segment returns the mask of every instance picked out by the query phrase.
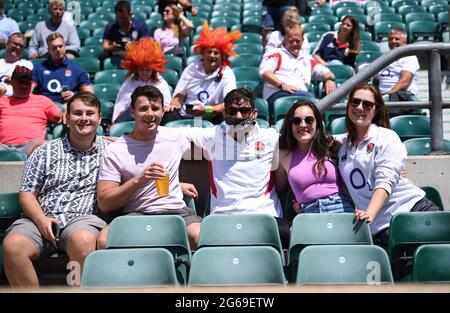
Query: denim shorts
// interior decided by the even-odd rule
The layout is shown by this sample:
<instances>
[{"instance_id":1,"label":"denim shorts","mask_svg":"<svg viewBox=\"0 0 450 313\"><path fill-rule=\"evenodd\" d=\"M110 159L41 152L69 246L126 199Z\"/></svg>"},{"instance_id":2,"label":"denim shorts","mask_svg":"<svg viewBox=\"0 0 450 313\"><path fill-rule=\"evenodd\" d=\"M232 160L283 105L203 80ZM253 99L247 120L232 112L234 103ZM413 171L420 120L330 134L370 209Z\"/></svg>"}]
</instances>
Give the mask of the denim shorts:
<instances>
[{"instance_id":1,"label":"denim shorts","mask_svg":"<svg viewBox=\"0 0 450 313\"><path fill-rule=\"evenodd\" d=\"M345 213L343 212L350 213L354 213L354 207L353 203L349 197L342 194L337 193L335 194L321 198L317 200L303 204L301 206L299 213Z\"/></svg>"}]
</instances>

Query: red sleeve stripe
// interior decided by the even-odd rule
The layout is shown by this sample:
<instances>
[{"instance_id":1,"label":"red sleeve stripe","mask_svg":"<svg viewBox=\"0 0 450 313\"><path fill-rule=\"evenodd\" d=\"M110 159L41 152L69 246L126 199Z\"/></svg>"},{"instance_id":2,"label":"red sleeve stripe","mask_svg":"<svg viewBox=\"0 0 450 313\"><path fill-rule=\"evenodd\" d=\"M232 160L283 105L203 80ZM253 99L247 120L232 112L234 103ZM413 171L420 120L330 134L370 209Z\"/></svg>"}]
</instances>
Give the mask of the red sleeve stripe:
<instances>
[{"instance_id":1,"label":"red sleeve stripe","mask_svg":"<svg viewBox=\"0 0 450 313\"><path fill-rule=\"evenodd\" d=\"M267 184L265 193L263 194L265 195L269 194L273 188L275 184L275 172L273 171L270 172L269 180Z\"/></svg>"},{"instance_id":2,"label":"red sleeve stripe","mask_svg":"<svg viewBox=\"0 0 450 313\"><path fill-rule=\"evenodd\" d=\"M269 60L271 58L276 58L277 60L277 65L274 71L274 73L280 69L281 65L282 58L280 52L279 54L278 52L268 56L267 59Z\"/></svg>"},{"instance_id":3,"label":"red sleeve stripe","mask_svg":"<svg viewBox=\"0 0 450 313\"><path fill-rule=\"evenodd\" d=\"M310 59L311 69L311 76L314 70L314 67L319 63L313 58Z\"/></svg>"},{"instance_id":4,"label":"red sleeve stripe","mask_svg":"<svg viewBox=\"0 0 450 313\"><path fill-rule=\"evenodd\" d=\"M212 195L217 198L217 189L214 182L213 172L212 163L211 161L208 161L209 179L210 183L210 187Z\"/></svg>"}]
</instances>

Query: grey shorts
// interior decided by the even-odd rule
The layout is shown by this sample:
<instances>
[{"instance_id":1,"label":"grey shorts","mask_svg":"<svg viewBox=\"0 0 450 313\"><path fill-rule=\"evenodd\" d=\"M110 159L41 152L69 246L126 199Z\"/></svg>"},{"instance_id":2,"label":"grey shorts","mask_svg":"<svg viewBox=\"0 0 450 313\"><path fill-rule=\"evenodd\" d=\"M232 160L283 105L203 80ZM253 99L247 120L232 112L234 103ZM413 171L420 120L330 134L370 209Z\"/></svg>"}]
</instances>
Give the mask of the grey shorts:
<instances>
[{"instance_id":1,"label":"grey shorts","mask_svg":"<svg viewBox=\"0 0 450 313\"><path fill-rule=\"evenodd\" d=\"M57 251L66 251L66 246L69 239L72 234L79 230L87 230L96 236L98 236L100 230L106 226L106 223L98 217L94 215L84 215L71 220L61 231L58 243L52 242L44 238L34 223L29 218L22 218L17 220L8 228L7 232L21 234L28 238L38 249L41 257Z\"/></svg>"},{"instance_id":2,"label":"grey shorts","mask_svg":"<svg viewBox=\"0 0 450 313\"><path fill-rule=\"evenodd\" d=\"M174 210L166 210L154 212L148 212L144 213L140 212L126 213L126 215L178 215L183 218L186 224L186 226L188 226L194 223L200 223L202 222L202 218L197 215L195 209L188 207L183 207L185 208Z\"/></svg>"}]
</instances>

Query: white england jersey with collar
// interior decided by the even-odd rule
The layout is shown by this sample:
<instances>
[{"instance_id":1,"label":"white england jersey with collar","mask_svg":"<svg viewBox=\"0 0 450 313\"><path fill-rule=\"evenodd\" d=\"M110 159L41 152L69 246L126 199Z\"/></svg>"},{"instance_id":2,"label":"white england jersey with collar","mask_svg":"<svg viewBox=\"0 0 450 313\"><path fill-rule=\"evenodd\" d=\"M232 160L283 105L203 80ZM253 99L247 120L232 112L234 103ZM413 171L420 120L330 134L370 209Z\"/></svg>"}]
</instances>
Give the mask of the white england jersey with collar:
<instances>
[{"instance_id":1,"label":"white england jersey with collar","mask_svg":"<svg viewBox=\"0 0 450 313\"><path fill-rule=\"evenodd\" d=\"M282 209L274 187L274 176L272 165L278 158L278 135L274 129L262 129L257 126L240 144L227 134L229 127L223 123L215 127L203 129L195 128L186 128L186 134L194 144L206 150L210 159L209 163L211 196L211 214L234 213L258 213L267 214L277 217L282 217Z\"/></svg>"},{"instance_id":2,"label":"white england jersey with collar","mask_svg":"<svg viewBox=\"0 0 450 313\"><path fill-rule=\"evenodd\" d=\"M400 174L407 156L407 152L405 147L396 133L389 129L377 126L372 123L368 137L357 146L353 146L347 142L347 136L343 137L343 143L339 151L339 170L357 209L366 210L375 189L380 188L385 189L389 195L387 200L375 219L370 225L372 234L376 234L382 230L389 228L391 217L395 214L401 212L409 212L417 202L425 196L425 192L413 184L406 178L401 177Z\"/></svg>"}]
</instances>

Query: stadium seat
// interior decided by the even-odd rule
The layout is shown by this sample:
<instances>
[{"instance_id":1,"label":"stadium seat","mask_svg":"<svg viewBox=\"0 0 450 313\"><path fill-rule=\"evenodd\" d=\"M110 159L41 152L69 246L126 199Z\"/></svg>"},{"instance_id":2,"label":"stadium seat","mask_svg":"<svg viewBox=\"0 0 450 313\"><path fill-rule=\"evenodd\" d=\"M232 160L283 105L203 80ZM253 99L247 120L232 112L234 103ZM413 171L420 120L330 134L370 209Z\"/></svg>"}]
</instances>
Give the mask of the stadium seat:
<instances>
[{"instance_id":1,"label":"stadium seat","mask_svg":"<svg viewBox=\"0 0 450 313\"><path fill-rule=\"evenodd\" d=\"M104 121L111 122L114 108L114 103L110 101L102 100L101 103L102 124L102 126L104 126L103 123Z\"/></svg>"},{"instance_id":2,"label":"stadium seat","mask_svg":"<svg viewBox=\"0 0 450 313\"><path fill-rule=\"evenodd\" d=\"M328 127L329 130L331 135L334 135L343 134L347 132L345 122L345 116L340 116L342 117L338 117L331 120Z\"/></svg>"},{"instance_id":3,"label":"stadium seat","mask_svg":"<svg viewBox=\"0 0 450 313\"><path fill-rule=\"evenodd\" d=\"M362 40L360 41L361 47L361 51L366 51L373 52L371 51L379 52L380 50L379 45L378 43L373 41L368 41Z\"/></svg>"},{"instance_id":4,"label":"stadium seat","mask_svg":"<svg viewBox=\"0 0 450 313\"><path fill-rule=\"evenodd\" d=\"M354 71L352 67L348 65L327 65L328 69L330 69L333 73L336 79L347 79L351 78L354 74Z\"/></svg>"},{"instance_id":5,"label":"stadium seat","mask_svg":"<svg viewBox=\"0 0 450 313\"><path fill-rule=\"evenodd\" d=\"M404 16L409 13L418 12L416 13L422 12L426 12L425 8L415 5L403 5L398 8L398 13Z\"/></svg>"},{"instance_id":6,"label":"stadium seat","mask_svg":"<svg viewBox=\"0 0 450 313\"><path fill-rule=\"evenodd\" d=\"M279 133L282 131L282 127L284 126L284 119L279 119L281 120L276 121L275 126L276 131Z\"/></svg>"},{"instance_id":7,"label":"stadium seat","mask_svg":"<svg viewBox=\"0 0 450 313\"><path fill-rule=\"evenodd\" d=\"M121 216L116 218L111 222L106 247L108 249L115 248L146 248L157 247L164 248L171 252L175 261L178 280L184 284L187 282L187 275L191 259L191 251L186 231L186 225L183 219L177 215L144 215L142 216Z\"/></svg>"},{"instance_id":8,"label":"stadium seat","mask_svg":"<svg viewBox=\"0 0 450 313\"><path fill-rule=\"evenodd\" d=\"M182 61L181 57L176 56L172 56L166 55L165 58L168 62L165 66L167 69L171 69L177 72L179 78L180 75L181 77L182 69Z\"/></svg>"},{"instance_id":9,"label":"stadium seat","mask_svg":"<svg viewBox=\"0 0 450 313\"><path fill-rule=\"evenodd\" d=\"M103 40L102 36L92 36L94 37L89 37L84 40L84 45L87 46L97 46L102 47Z\"/></svg>"},{"instance_id":10,"label":"stadium seat","mask_svg":"<svg viewBox=\"0 0 450 313\"><path fill-rule=\"evenodd\" d=\"M388 251L395 280L411 281L412 266L414 251L423 244L450 243L450 212L445 211L435 212L409 212L399 213L393 216L390 223L390 227Z\"/></svg>"},{"instance_id":11,"label":"stadium seat","mask_svg":"<svg viewBox=\"0 0 450 313\"><path fill-rule=\"evenodd\" d=\"M262 98L256 98L254 102L255 106L255 110L256 108L258 111L258 118L263 119L267 121L269 121L269 110L268 105L266 100Z\"/></svg>"},{"instance_id":12,"label":"stadium seat","mask_svg":"<svg viewBox=\"0 0 450 313\"><path fill-rule=\"evenodd\" d=\"M375 21L378 22L403 22L403 18L400 14L392 13L382 13L375 16Z\"/></svg>"},{"instance_id":13,"label":"stadium seat","mask_svg":"<svg viewBox=\"0 0 450 313\"><path fill-rule=\"evenodd\" d=\"M383 39L388 37L388 34L391 29L397 28L402 29L406 31L406 26L404 23L400 22L394 22L388 21L390 22L376 22L374 26L374 39L378 42L382 41Z\"/></svg>"},{"instance_id":14,"label":"stadium seat","mask_svg":"<svg viewBox=\"0 0 450 313\"><path fill-rule=\"evenodd\" d=\"M238 81L255 81L259 82L261 79L259 75L259 72L258 67L246 66L239 66L237 67L233 67L232 69L236 77L237 82Z\"/></svg>"},{"instance_id":15,"label":"stadium seat","mask_svg":"<svg viewBox=\"0 0 450 313\"><path fill-rule=\"evenodd\" d=\"M135 126L135 122L133 121L128 121L126 122L122 122L115 124L111 125L111 127L109 131L110 136L120 137L121 136L125 133L131 132L134 128Z\"/></svg>"},{"instance_id":16,"label":"stadium seat","mask_svg":"<svg viewBox=\"0 0 450 313\"><path fill-rule=\"evenodd\" d=\"M235 44L235 46L233 50L238 54L240 55L243 54L252 54L262 56L263 52L263 46L260 44L248 43L244 43L246 44Z\"/></svg>"},{"instance_id":17,"label":"stadium seat","mask_svg":"<svg viewBox=\"0 0 450 313\"><path fill-rule=\"evenodd\" d=\"M190 65L190 64L200 60L200 55L192 55L188 57L186 62L187 66Z\"/></svg>"},{"instance_id":18,"label":"stadium seat","mask_svg":"<svg viewBox=\"0 0 450 313\"><path fill-rule=\"evenodd\" d=\"M210 24L212 28L217 28L221 27L226 28L229 30L230 30L232 26L236 25L240 25L240 19L235 17L212 17L210 20Z\"/></svg>"},{"instance_id":19,"label":"stadium seat","mask_svg":"<svg viewBox=\"0 0 450 313\"><path fill-rule=\"evenodd\" d=\"M27 159L27 155L23 152L14 150L1 150L0 153L0 162L17 161L24 161Z\"/></svg>"},{"instance_id":20,"label":"stadium seat","mask_svg":"<svg viewBox=\"0 0 450 313\"><path fill-rule=\"evenodd\" d=\"M257 54L241 54L235 57L231 57L230 60L233 68L238 67L245 66L250 67L254 67L258 69L259 66L261 62L261 55Z\"/></svg>"},{"instance_id":21,"label":"stadium seat","mask_svg":"<svg viewBox=\"0 0 450 313\"><path fill-rule=\"evenodd\" d=\"M200 249L193 255L191 270L189 276L189 286L231 286L254 285L285 285L285 281L282 264L278 251L271 247L265 246L246 246L244 247L208 247Z\"/></svg>"},{"instance_id":22,"label":"stadium seat","mask_svg":"<svg viewBox=\"0 0 450 313\"><path fill-rule=\"evenodd\" d=\"M366 284L370 285L389 284L393 284L393 279L388 257L386 253L382 248L372 245L324 245L322 246L309 246L302 250L299 256L298 269L295 282L300 285L311 284Z\"/></svg>"},{"instance_id":23,"label":"stadium seat","mask_svg":"<svg viewBox=\"0 0 450 313\"><path fill-rule=\"evenodd\" d=\"M106 84L94 84L93 87L95 95L101 100L105 100L114 102L115 101L120 88L119 84L108 83Z\"/></svg>"},{"instance_id":24,"label":"stadium seat","mask_svg":"<svg viewBox=\"0 0 450 313\"><path fill-rule=\"evenodd\" d=\"M273 106L274 114L274 122L275 122L283 118L292 106L292 105L298 101L304 101L311 102L315 104L319 103L318 102L317 99L311 97L303 96L290 96L286 97L283 97L276 100L275 101Z\"/></svg>"},{"instance_id":25,"label":"stadium seat","mask_svg":"<svg viewBox=\"0 0 450 313\"><path fill-rule=\"evenodd\" d=\"M110 70L121 69L121 58L113 57L111 58L106 58L103 63L103 69L106 70Z\"/></svg>"},{"instance_id":26,"label":"stadium seat","mask_svg":"<svg viewBox=\"0 0 450 313\"><path fill-rule=\"evenodd\" d=\"M321 31L318 32L309 32L304 34L304 35L308 40L311 43L315 42L319 42L322 37L322 35L325 33Z\"/></svg>"},{"instance_id":27,"label":"stadium seat","mask_svg":"<svg viewBox=\"0 0 450 313\"><path fill-rule=\"evenodd\" d=\"M175 89L179 78L177 72L174 70L170 69L166 69L166 71L160 74L172 88L174 91Z\"/></svg>"},{"instance_id":28,"label":"stadium seat","mask_svg":"<svg viewBox=\"0 0 450 313\"><path fill-rule=\"evenodd\" d=\"M327 24L331 26L338 22L338 18L336 16L324 14L314 14L316 15L311 15L308 20L309 23L320 23Z\"/></svg>"},{"instance_id":29,"label":"stadium seat","mask_svg":"<svg viewBox=\"0 0 450 313\"><path fill-rule=\"evenodd\" d=\"M403 143L405 146L407 150L408 156L421 155L425 155L430 153L431 151L431 146L430 139L429 137L426 137L422 138L416 138L405 140ZM446 152L450 152L450 140L444 140L444 151Z\"/></svg>"},{"instance_id":30,"label":"stadium seat","mask_svg":"<svg viewBox=\"0 0 450 313\"><path fill-rule=\"evenodd\" d=\"M153 248L149 249L130 249L108 250L98 250L91 253L85 258L81 280L81 288L116 287L141 287L171 285L178 285L175 272L173 256L167 250L160 248Z\"/></svg>"},{"instance_id":31,"label":"stadium seat","mask_svg":"<svg viewBox=\"0 0 450 313\"><path fill-rule=\"evenodd\" d=\"M55 139L60 138L63 132L63 130L64 126L61 124L59 124L55 126L52 131L52 139ZM103 134L103 130L102 126L99 125L97 128L96 134L99 136L102 136Z\"/></svg>"},{"instance_id":32,"label":"stadium seat","mask_svg":"<svg viewBox=\"0 0 450 313\"><path fill-rule=\"evenodd\" d=\"M202 223L198 244L198 250L212 246L270 246L276 249L284 264L284 257L277 225L275 218L266 214L213 214L205 217Z\"/></svg>"},{"instance_id":33,"label":"stadium seat","mask_svg":"<svg viewBox=\"0 0 450 313\"><path fill-rule=\"evenodd\" d=\"M443 210L444 210L444 207L441 196L438 190L435 188L431 186L421 186L420 188L426 192L426 198L432 202Z\"/></svg>"},{"instance_id":34,"label":"stadium seat","mask_svg":"<svg viewBox=\"0 0 450 313\"><path fill-rule=\"evenodd\" d=\"M6 235L5 230L17 219L21 217L22 211L21 207L20 207L18 198L19 194L18 192L14 192L8 193L3 191L0 195L0 242L2 241L4 236Z\"/></svg>"},{"instance_id":35,"label":"stadium seat","mask_svg":"<svg viewBox=\"0 0 450 313\"><path fill-rule=\"evenodd\" d=\"M434 21L435 19L434 15L430 13L417 12L413 12L405 15L404 20L406 25L409 25L411 22L416 21Z\"/></svg>"},{"instance_id":36,"label":"stadium seat","mask_svg":"<svg viewBox=\"0 0 450 313\"><path fill-rule=\"evenodd\" d=\"M414 252L414 258L412 280L417 283L450 283L450 244L436 244L432 245L422 245Z\"/></svg>"},{"instance_id":37,"label":"stadium seat","mask_svg":"<svg viewBox=\"0 0 450 313\"><path fill-rule=\"evenodd\" d=\"M254 33L243 33L240 39L236 41L236 44L251 43L260 44L261 46L262 42L262 37L260 34Z\"/></svg>"},{"instance_id":38,"label":"stadium seat","mask_svg":"<svg viewBox=\"0 0 450 313\"><path fill-rule=\"evenodd\" d=\"M176 127L174 128L183 127L194 127L209 128L214 127L214 124L207 120L201 119L179 119L181 120L176 120L168 122L163 126L170 127Z\"/></svg>"},{"instance_id":39,"label":"stadium seat","mask_svg":"<svg viewBox=\"0 0 450 313\"><path fill-rule=\"evenodd\" d=\"M370 63L377 59L378 57L382 55L381 52L377 51L369 51L365 52L363 51L359 53L356 58L356 63L359 64L366 63Z\"/></svg>"},{"instance_id":40,"label":"stadium seat","mask_svg":"<svg viewBox=\"0 0 450 313\"><path fill-rule=\"evenodd\" d=\"M125 80L128 72L127 70L115 69L117 70L109 70L99 71L95 74L94 79L94 83L97 84L108 84L112 83L121 85Z\"/></svg>"},{"instance_id":41,"label":"stadium seat","mask_svg":"<svg viewBox=\"0 0 450 313\"><path fill-rule=\"evenodd\" d=\"M393 130L398 134L402 141L413 138L426 137L430 135L430 122L429 117L422 115L403 115L390 118L390 123L392 131Z\"/></svg>"},{"instance_id":42,"label":"stadium seat","mask_svg":"<svg viewBox=\"0 0 450 313\"><path fill-rule=\"evenodd\" d=\"M433 21L423 20L418 21L414 21L407 24L409 42L412 43L421 40L433 40L437 41L439 38L438 27L438 23Z\"/></svg>"},{"instance_id":43,"label":"stadium seat","mask_svg":"<svg viewBox=\"0 0 450 313\"><path fill-rule=\"evenodd\" d=\"M291 272L291 278L295 278L295 272L297 265L299 253L306 247L310 245L363 245L361 244L373 245L372 236L368 224L363 221L355 220L352 213L326 213L321 214L315 213L304 213L296 216L293 221L292 225L287 264Z\"/></svg>"},{"instance_id":44,"label":"stadium seat","mask_svg":"<svg viewBox=\"0 0 450 313\"><path fill-rule=\"evenodd\" d=\"M96 45L98 46L84 46L80 48L80 57L89 57L98 58L101 54L103 52L103 48L104 47Z\"/></svg>"},{"instance_id":45,"label":"stadium seat","mask_svg":"<svg viewBox=\"0 0 450 313\"><path fill-rule=\"evenodd\" d=\"M89 73L91 78L93 77L94 73L97 73L100 69L100 64L98 59L94 57L80 57L73 59L76 63L80 65L85 71Z\"/></svg>"},{"instance_id":46,"label":"stadium seat","mask_svg":"<svg viewBox=\"0 0 450 313\"><path fill-rule=\"evenodd\" d=\"M321 23L306 23L302 25L302 26L305 33L312 32L327 32L331 30L331 29L330 25Z\"/></svg>"}]
</instances>

